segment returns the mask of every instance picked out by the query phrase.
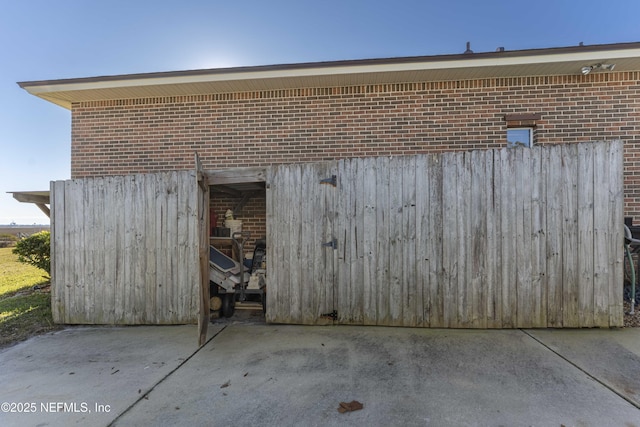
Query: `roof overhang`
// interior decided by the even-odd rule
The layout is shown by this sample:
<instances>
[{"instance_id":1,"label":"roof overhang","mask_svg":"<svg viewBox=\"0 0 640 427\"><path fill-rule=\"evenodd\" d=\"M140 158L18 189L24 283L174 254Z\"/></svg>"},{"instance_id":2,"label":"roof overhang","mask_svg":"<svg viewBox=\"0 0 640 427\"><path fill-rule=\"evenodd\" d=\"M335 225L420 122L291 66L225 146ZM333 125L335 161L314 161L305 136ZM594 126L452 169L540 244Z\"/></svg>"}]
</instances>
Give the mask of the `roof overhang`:
<instances>
[{"instance_id":1,"label":"roof overhang","mask_svg":"<svg viewBox=\"0 0 640 427\"><path fill-rule=\"evenodd\" d=\"M68 109L75 103L90 101L221 93L320 87L350 86L368 84L380 84L528 76L555 75L580 75L582 67L599 63L615 63L615 71L640 71L640 43L617 44L463 54L308 63L151 73L55 80L23 82L17 84L32 94Z\"/></svg>"},{"instance_id":2,"label":"roof overhang","mask_svg":"<svg viewBox=\"0 0 640 427\"><path fill-rule=\"evenodd\" d=\"M46 205L50 204L50 191L23 191L21 192L10 192L17 201L25 203L32 203L37 205L41 210L44 213L50 218L50 208Z\"/></svg>"}]
</instances>

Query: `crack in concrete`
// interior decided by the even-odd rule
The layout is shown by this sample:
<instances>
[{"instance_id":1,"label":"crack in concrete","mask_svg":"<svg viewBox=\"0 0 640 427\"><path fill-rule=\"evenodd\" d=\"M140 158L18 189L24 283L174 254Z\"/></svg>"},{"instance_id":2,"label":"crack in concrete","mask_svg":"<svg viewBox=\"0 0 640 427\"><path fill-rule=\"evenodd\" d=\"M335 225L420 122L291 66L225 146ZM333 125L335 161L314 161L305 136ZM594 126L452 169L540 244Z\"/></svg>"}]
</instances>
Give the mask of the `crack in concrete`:
<instances>
[{"instance_id":1,"label":"crack in concrete","mask_svg":"<svg viewBox=\"0 0 640 427\"><path fill-rule=\"evenodd\" d=\"M545 348L553 353L577 369L591 379L597 383L601 385L626 401L636 408L640 410L640 405L632 400L622 393L618 391L613 387L604 382L586 370L545 343L527 331L523 329L518 329L522 332L541 345Z\"/></svg>"},{"instance_id":2,"label":"crack in concrete","mask_svg":"<svg viewBox=\"0 0 640 427\"><path fill-rule=\"evenodd\" d=\"M215 338L223 331L225 330L228 325L225 325L210 338L200 347L194 351L191 355L186 358L173 369L157 382L146 391L137 399L123 411L114 418L107 426L108 427L114 426L116 422L128 412L132 409L141 401L148 398L149 394L161 384L171 376L179 369L183 366L205 347L205 346Z\"/></svg>"}]
</instances>

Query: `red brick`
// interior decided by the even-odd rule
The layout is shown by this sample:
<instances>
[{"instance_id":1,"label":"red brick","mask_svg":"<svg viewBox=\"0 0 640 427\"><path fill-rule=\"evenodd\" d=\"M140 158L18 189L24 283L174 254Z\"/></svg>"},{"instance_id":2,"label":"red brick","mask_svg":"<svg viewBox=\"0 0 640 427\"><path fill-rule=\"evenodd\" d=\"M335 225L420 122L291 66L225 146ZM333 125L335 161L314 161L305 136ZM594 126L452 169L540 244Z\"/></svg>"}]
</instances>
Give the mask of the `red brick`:
<instances>
[{"instance_id":1,"label":"red brick","mask_svg":"<svg viewBox=\"0 0 640 427\"><path fill-rule=\"evenodd\" d=\"M590 75L495 78L479 80L368 85L348 87L292 89L252 92L87 102L72 105L72 177L99 176L191 168L194 151L198 151L206 169L268 165L274 163L312 162L345 157L409 154L504 147L507 125L505 114L541 114L536 122L535 143L544 144L619 139L625 142L625 176L626 216L635 216L640 223L640 176L636 173L640 165L640 98L639 71Z\"/></svg>"}]
</instances>

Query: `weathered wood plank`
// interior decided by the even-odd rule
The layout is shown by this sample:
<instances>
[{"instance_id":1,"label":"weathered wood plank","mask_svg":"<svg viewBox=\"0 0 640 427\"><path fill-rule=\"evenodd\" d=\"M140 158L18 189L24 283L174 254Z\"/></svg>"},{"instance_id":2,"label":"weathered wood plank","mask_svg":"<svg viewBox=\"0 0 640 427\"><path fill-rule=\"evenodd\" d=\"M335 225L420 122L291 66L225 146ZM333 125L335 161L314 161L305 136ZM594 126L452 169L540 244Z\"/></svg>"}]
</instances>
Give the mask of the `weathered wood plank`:
<instances>
[{"instance_id":1,"label":"weathered wood plank","mask_svg":"<svg viewBox=\"0 0 640 427\"><path fill-rule=\"evenodd\" d=\"M327 255L326 250L321 244L325 241L324 228L326 210L324 206L324 196L323 192L325 185L320 184L320 175L324 173L322 165L308 165L306 171L309 180L308 189L309 193L307 214L309 221L309 253L311 257L310 262L314 266L309 269L309 284L310 297L309 317L315 324L322 323L328 323L328 319L322 319L321 315L330 311L322 311L328 304L333 310L333 295L327 295L326 287L327 283L326 275L328 274L326 270Z\"/></svg>"},{"instance_id":2,"label":"weathered wood plank","mask_svg":"<svg viewBox=\"0 0 640 427\"><path fill-rule=\"evenodd\" d=\"M82 190L82 195L83 207L81 228L82 232L81 248L84 258L84 264L82 270L83 274L82 285L84 296L83 306L87 317L93 319L93 323L95 323L97 315L95 307L95 300L98 290L95 286L95 234L96 227L94 215L95 201L93 193L93 189L95 185L95 179L83 181Z\"/></svg>"},{"instance_id":3,"label":"weathered wood plank","mask_svg":"<svg viewBox=\"0 0 640 427\"><path fill-rule=\"evenodd\" d=\"M201 166L198 155L196 153L196 178L193 183L196 200L196 218L198 229L196 230L195 237L198 241L198 246L199 274L195 277L199 283L199 305L198 326L199 332L198 345L202 346L206 343L210 313L210 293L209 270L209 238L211 226L210 221L210 194L208 178L206 175L201 173ZM148 228L153 231L153 222L149 222ZM148 190L153 190L154 188L149 185ZM147 268L153 267L147 263ZM147 195L153 192L148 191Z\"/></svg>"},{"instance_id":4,"label":"weathered wood plank","mask_svg":"<svg viewBox=\"0 0 640 427\"><path fill-rule=\"evenodd\" d=\"M116 248L115 233L116 215L110 214L112 212L114 200L113 193L113 177L104 177L104 190L103 194L105 209L103 223L104 243L101 249L103 250L104 274L104 280L101 292L102 296L103 314L103 321L107 324L115 324L115 303L114 286L116 274L116 265L115 252Z\"/></svg>"},{"instance_id":5,"label":"weathered wood plank","mask_svg":"<svg viewBox=\"0 0 640 427\"><path fill-rule=\"evenodd\" d=\"M210 182L215 183L215 185L223 185L243 183L263 182L267 180L268 173L268 169L264 167L245 167L241 168L237 168L216 170L204 170L203 172L208 178Z\"/></svg>"},{"instance_id":6,"label":"weathered wood plank","mask_svg":"<svg viewBox=\"0 0 640 427\"><path fill-rule=\"evenodd\" d=\"M182 179L187 196L188 232L188 247L187 256L182 267L186 270L187 282L181 287L185 293L186 310L181 313L182 321L192 323L198 319L200 303L200 295L205 296L201 293L200 268L200 216L198 210L198 201L200 197L204 197L199 192L205 190L197 184L197 172L193 170L183 172L190 178L186 179ZM202 237L203 243L207 241L209 231L205 229L207 220L210 216L208 212L203 212ZM240 254L242 260L245 254Z\"/></svg>"},{"instance_id":7,"label":"weathered wood plank","mask_svg":"<svg viewBox=\"0 0 640 427\"><path fill-rule=\"evenodd\" d=\"M352 162L348 159L337 162L336 213L335 223L336 237L338 242L336 271L338 276L335 285L335 300L339 323L348 324L352 323L351 302L351 264L354 260L355 243L353 239L354 232L355 200L353 184L355 178L351 171Z\"/></svg>"},{"instance_id":8,"label":"weathered wood plank","mask_svg":"<svg viewBox=\"0 0 640 427\"><path fill-rule=\"evenodd\" d=\"M135 324L142 324L146 323L145 315L148 296L146 290L145 272L147 269L147 259L145 249L148 246L147 237L152 232L147 228L146 213L151 207L147 206L146 201L146 194L148 185L147 180L147 176L141 174L135 176L134 192L134 216L131 220L134 224L134 245L135 255L131 262L134 267L132 276L134 293L134 311L133 315ZM193 282L185 281L180 283L181 287L187 287ZM194 237L188 234L185 238L186 240ZM193 241L198 242L197 236ZM194 201L194 207L198 208ZM195 185L195 182L190 185Z\"/></svg>"},{"instance_id":9,"label":"weathered wood plank","mask_svg":"<svg viewBox=\"0 0 640 427\"><path fill-rule=\"evenodd\" d=\"M442 254L443 263L442 267L443 275L442 279L443 287L442 291L443 305L443 327L458 327L458 276L459 272L458 255L459 238L458 209L462 208L458 205L457 193L458 189L457 157L454 153L444 153L441 158L442 164Z\"/></svg>"},{"instance_id":10,"label":"weathered wood plank","mask_svg":"<svg viewBox=\"0 0 640 427\"><path fill-rule=\"evenodd\" d=\"M620 139L609 144L609 204L610 208L609 225L610 234L609 247L609 254L611 262L611 266L609 286L609 326L614 327L621 327L624 321L622 292L620 288L623 281L623 248L621 244L623 240L623 204L624 200L623 187L623 145Z\"/></svg>"},{"instance_id":11,"label":"weathered wood plank","mask_svg":"<svg viewBox=\"0 0 640 427\"><path fill-rule=\"evenodd\" d=\"M376 220L377 228L375 232L376 236L376 252L377 256L376 275L378 281L377 320L377 325L391 325L391 314L390 310L391 290L391 281L390 260L391 256L390 239L390 225L391 221L390 217L392 209L390 202L390 159L387 157L381 157L376 160L377 180L377 190L376 188L378 206L376 212Z\"/></svg>"},{"instance_id":12,"label":"weathered wood plank","mask_svg":"<svg viewBox=\"0 0 640 427\"><path fill-rule=\"evenodd\" d=\"M548 164L545 182L546 192L546 218L547 224L545 237L546 249L547 308L547 326L557 328L563 327L563 266L563 255L562 242L564 217L563 212L563 207L565 187L561 185L562 173L562 152L560 146L548 147Z\"/></svg>"},{"instance_id":13,"label":"weathered wood plank","mask_svg":"<svg viewBox=\"0 0 640 427\"><path fill-rule=\"evenodd\" d=\"M65 294L64 299L67 305L65 312L64 323L70 323L75 316L76 309L74 299L75 295L74 291L75 279L76 258L75 253L76 248L74 240L75 234L73 212L73 200L72 183L68 181L63 182L65 196L67 200L63 207L64 211L65 224L64 247L68 254L66 267L68 271L65 278Z\"/></svg>"},{"instance_id":14,"label":"weathered wood plank","mask_svg":"<svg viewBox=\"0 0 640 427\"><path fill-rule=\"evenodd\" d=\"M279 323L291 323L296 321L291 316L290 276L288 266L290 254L290 236L288 233L288 227L291 214L291 203L294 202L290 193L292 185L295 185L292 178L294 172L291 168L282 168L278 169L278 173L281 178L273 184L278 186L277 191L279 192L278 203L281 206L277 212L278 226L278 232L276 235L276 250L274 254L278 261L275 268L278 291L277 300L274 302L277 304L275 321Z\"/></svg>"},{"instance_id":15,"label":"weathered wood plank","mask_svg":"<svg viewBox=\"0 0 640 427\"><path fill-rule=\"evenodd\" d=\"M363 196L364 190L364 163L362 159L350 159L352 180L351 186L353 210L354 213L351 226L351 245L352 243L350 266L350 290L349 294L351 315L350 323L359 325L363 324L364 316L364 234L367 232L364 227L364 200Z\"/></svg>"},{"instance_id":16,"label":"weathered wood plank","mask_svg":"<svg viewBox=\"0 0 640 427\"><path fill-rule=\"evenodd\" d=\"M322 315L330 313L337 308L335 284L338 282L337 275L338 250L322 246L323 262L319 267L321 268L321 287L324 297L320 302L318 309L318 315L317 324L334 324L333 320ZM318 199L321 203L318 208L318 212L323 212L320 244L331 241L336 237L336 218L338 214L336 207L337 189L330 185L323 184L319 185L322 196ZM318 182L322 179L327 179L337 174L337 164L334 162L328 162L320 165L318 169Z\"/></svg>"},{"instance_id":17,"label":"weathered wood plank","mask_svg":"<svg viewBox=\"0 0 640 427\"><path fill-rule=\"evenodd\" d=\"M467 256L468 268L468 282L470 297L468 303L471 307L469 322L472 328L487 328L487 322L487 267L487 233L488 229L487 216L486 193L491 191L485 175L486 168L485 159L490 152L477 150L470 153L470 160L469 164L471 175L469 202L465 208L469 211L470 225L470 230L468 242L469 251Z\"/></svg>"},{"instance_id":18,"label":"weathered wood plank","mask_svg":"<svg viewBox=\"0 0 640 427\"><path fill-rule=\"evenodd\" d=\"M344 276L348 276L346 296L348 300L348 304L341 306L347 309L348 313L345 317L349 324L361 325L363 321L363 301L364 291L363 287L364 261L363 247L364 243L364 213L363 198L364 184L363 163L362 159L351 159L343 161L349 176L348 186L350 194L347 209L348 214L347 231L348 248L343 257L346 262L343 266L349 270ZM342 312L339 303L338 314L338 319L346 314Z\"/></svg>"},{"instance_id":19,"label":"weathered wood plank","mask_svg":"<svg viewBox=\"0 0 640 427\"><path fill-rule=\"evenodd\" d=\"M611 257L616 255L609 253L611 249L617 250L616 246L610 247L609 241L610 235L609 230L611 218L609 192L610 167L608 143L596 143L594 147L594 172L593 179L594 183L593 194L593 236L594 288L594 324L600 326L609 325L609 289L610 269L614 265L610 265Z\"/></svg>"},{"instance_id":20,"label":"weathered wood plank","mask_svg":"<svg viewBox=\"0 0 640 427\"><path fill-rule=\"evenodd\" d=\"M188 177L182 179L188 195L187 208L189 225L188 226L189 233L188 244L188 257L184 262L183 268L187 270L187 284L182 288L187 293L186 297L188 302L186 310L181 315L182 321L186 323L194 323L198 322L200 310L201 296L204 297L200 272L201 265L200 260L200 241L202 238L203 248L202 246L203 256L209 241L210 230L208 223L210 217L208 208L205 208L202 213L202 222L198 206L198 200L205 197L204 193L209 191L209 185L200 186L197 180L199 175L205 178L204 174L198 174L194 169L182 172ZM208 199L202 203L208 205ZM210 310L207 308L207 316ZM209 300L208 295L207 291L207 300ZM244 257L244 253L240 256Z\"/></svg>"},{"instance_id":21,"label":"weathered wood plank","mask_svg":"<svg viewBox=\"0 0 640 427\"><path fill-rule=\"evenodd\" d=\"M80 323L84 315L84 291L85 283L84 279L85 271L84 266L85 262L83 221L84 211L84 194L83 187L84 181L78 180L70 181L67 191L71 194L70 203L67 204L67 211L66 215L69 219L68 224L69 243L72 248L73 260L73 272L71 276L70 291L72 295L71 301L73 305L70 310L72 323Z\"/></svg>"},{"instance_id":22,"label":"weathered wood plank","mask_svg":"<svg viewBox=\"0 0 640 427\"><path fill-rule=\"evenodd\" d=\"M402 285L403 266L402 251L402 168L401 159L397 157L391 157L389 165L389 187L390 191L389 198L389 263L388 268L390 272L389 306L390 318L390 325L395 326L402 326L404 306L404 297Z\"/></svg>"},{"instance_id":23,"label":"weathered wood plank","mask_svg":"<svg viewBox=\"0 0 640 427\"><path fill-rule=\"evenodd\" d=\"M532 300L534 296L531 279L531 204L530 149L519 147L514 149L517 158L516 177L515 225L516 232L515 236L516 248L516 281L517 315L516 327L532 327L532 313L533 307Z\"/></svg>"},{"instance_id":24,"label":"weathered wood plank","mask_svg":"<svg viewBox=\"0 0 640 427\"><path fill-rule=\"evenodd\" d=\"M501 219L501 187L500 150L490 150L485 157L485 167L486 187L483 193L486 210L486 258L485 262L486 290L486 328L501 328L502 295L501 288L501 272L502 258L500 229Z\"/></svg>"},{"instance_id":25,"label":"weathered wood plank","mask_svg":"<svg viewBox=\"0 0 640 427\"><path fill-rule=\"evenodd\" d=\"M293 322L296 323L306 324L313 323L316 319L306 319L302 317L302 310L300 272L303 263L300 262L299 255L302 246L301 235L301 218L300 213L301 205L305 202L301 193L302 165L297 165L291 169L289 195L290 199L288 213L289 230L288 231L289 238L288 259L289 281L289 293L290 315Z\"/></svg>"},{"instance_id":26,"label":"weathered wood plank","mask_svg":"<svg viewBox=\"0 0 640 427\"><path fill-rule=\"evenodd\" d=\"M50 216L50 263L51 269L50 273L51 283L50 291L51 295L51 307L53 319L55 323L58 315L56 306L58 302L56 299L59 296L56 288L56 283L58 283L58 277L56 269L57 263L57 250L55 237L57 236L56 225L57 220L63 222L63 218L61 215L56 221L56 215L54 211L55 207L55 181L50 181L49 185L51 213Z\"/></svg>"},{"instance_id":27,"label":"weathered wood plank","mask_svg":"<svg viewBox=\"0 0 640 427\"><path fill-rule=\"evenodd\" d=\"M135 193L132 187L135 183L133 176L128 175L121 178L123 191L122 208L122 241L123 263L121 268L122 274L122 281L118 291L122 304L121 319L118 323L129 324L135 324L133 310L135 302L134 297L135 284L133 278L133 263L136 250L133 246L135 233L135 208L134 204L135 200Z\"/></svg>"},{"instance_id":28,"label":"weathered wood plank","mask_svg":"<svg viewBox=\"0 0 640 427\"><path fill-rule=\"evenodd\" d=\"M178 175L178 192L177 196L178 210L178 263L176 267L178 271L178 282L175 286L178 290L178 309L176 315L176 323L192 323L197 317L200 288L196 273L199 271L199 230L197 210L198 202L196 197L198 185L197 180L197 174L195 170L181 171ZM142 264L146 259L138 257L138 263ZM138 238L136 243L142 243L144 239ZM142 228L137 233L147 234Z\"/></svg>"},{"instance_id":29,"label":"weathered wood plank","mask_svg":"<svg viewBox=\"0 0 640 427\"><path fill-rule=\"evenodd\" d=\"M265 215L267 231L266 247L267 257L267 270L269 273L269 279L267 285L267 291L265 321L268 323L274 322L278 319L276 314L278 307L279 275L283 273L279 270L279 262L281 254L279 252L280 231L278 219L279 195L278 166L273 166L267 170L265 189L265 198L266 210ZM309 195L313 197L313 193Z\"/></svg>"},{"instance_id":30,"label":"weathered wood plank","mask_svg":"<svg viewBox=\"0 0 640 427\"><path fill-rule=\"evenodd\" d=\"M531 239L532 281L533 303L532 326L543 328L547 327L547 301L546 258L546 241L545 237L546 215L545 205L546 195L546 184L547 168L549 161L549 150L546 146L533 151L531 157L531 220Z\"/></svg>"},{"instance_id":31,"label":"weathered wood plank","mask_svg":"<svg viewBox=\"0 0 640 427\"><path fill-rule=\"evenodd\" d=\"M428 240L424 241L427 251L427 257L429 261L429 302L428 306L429 318L429 326L434 327L445 327L444 295L445 291L443 255L443 235L444 231L443 216L446 218L450 213L443 211L444 207L443 196L443 175L442 160L440 155L429 155L427 159L428 165L428 198L429 202L428 211Z\"/></svg>"},{"instance_id":32,"label":"weathered wood plank","mask_svg":"<svg viewBox=\"0 0 640 427\"><path fill-rule=\"evenodd\" d=\"M336 206L338 213L336 217L338 245L338 257L336 289L337 293L336 302L339 323L350 324L355 324L358 309L357 304L359 297L355 295L355 288L352 273L357 260L357 214L356 209L357 197L357 169L359 160L346 159L338 162L338 185Z\"/></svg>"},{"instance_id":33,"label":"weathered wood plank","mask_svg":"<svg viewBox=\"0 0 640 427\"><path fill-rule=\"evenodd\" d=\"M188 295L187 289L191 290L192 283L189 283L189 275L185 265L188 261L189 257L189 236L190 220L188 206L189 199L188 194L194 183L187 183L190 188L186 188L184 180L178 179L176 181L176 200L175 198L177 216L176 233L176 242L177 260L174 260L176 273L175 276L177 281L173 284L175 303L174 321L178 322L180 318L189 306L191 295Z\"/></svg>"},{"instance_id":34,"label":"weathered wood plank","mask_svg":"<svg viewBox=\"0 0 640 427\"><path fill-rule=\"evenodd\" d=\"M304 323L311 324L315 323L317 318L314 299L314 270L319 263L314 250L314 246L318 246L319 236L315 233L314 226L315 222L321 222L321 217L322 213L314 210L315 206L312 197L315 197L313 193L315 187L319 186L313 164L304 164L301 171L300 194L302 198L300 206L300 236L299 240L300 244L299 260L300 270L299 279L300 305L300 317L304 319Z\"/></svg>"},{"instance_id":35,"label":"weathered wood plank","mask_svg":"<svg viewBox=\"0 0 640 427\"><path fill-rule=\"evenodd\" d=\"M178 257L176 257L176 251L179 243L178 196L178 187L179 185L177 172L169 172L167 178L167 186L165 190L167 199L167 217L166 221L167 245L166 256L165 263L166 261L167 288L163 294L162 307L162 311L166 313L163 317L162 323L172 323L176 322L180 301L179 302L180 292L177 286L179 282Z\"/></svg>"},{"instance_id":36,"label":"weathered wood plank","mask_svg":"<svg viewBox=\"0 0 640 427\"><path fill-rule=\"evenodd\" d=\"M517 260L516 255L516 217L515 212L516 188L514 184L516 180L516 150L504 148L500 152L501 184L501 222L500 226L501 240L501 292L501 296L502 328L512 328L516 327L517 318L516 269Z\"/></svg>"},{"instance_id":37,"label":"weathered wood plank","mask_svg":"<svg viewBox=\"0 0 640 427\"><path fill-rule=\"evenodd\" d=\"M169 199L167 196L167 187L170 183L171 175L167 173L161 175L157 176L156 186L156 191L157 195L155 224L157 248L156 251L156 277L154 305L155 307L153 317L164 320L167 316L165 303L166 297L170 289L171 277L171 265L166 261L170 254L170 249L173 243L171 238L168 234L169 210Z\"/></svg>"},{"instance_id":38,"label":"weathered wood plank","mask_svg":"<svg viewBox=\"0 0 640 427\"><path fill-rule=\"evenodd\" d=\"M402 180L401 197L401 225L399 246L402 259L402 274L401 278L402 300L402 326L417 326L418 312L422 312L421 291L418 287L418 279L416 275L417 263L419 262L416 258L416 156L406 156L397 159L401 168Z\"/></svg>"},{"instance_id":39,"label":"weathered wood plank","mask_svg":"<svg viewBox=\"0 0 640 427\"><path fill-rule=\"evenodd\" d=\"M377 167L375 158L365 158L363 161L363 191L362 196L364 208L363 211L363 264L363 324L368 325L375 325L377 322L377 297L379 290L380 283L376 273L378 258L376 250L377 211L379 207L378 201L376 197L377 193Z\"/></svg>"},{"instance_id":40,"label":"weathered wood plank","mask_svg":"<svg viewBox=\"0 0 640 427\"><path fill-rule=\"evenodd\" d=\"M91 190L93 203L87 203L92 211L92 216L90 228L92 236L88 244L94 264L92 269L94 276L92 280L93 284L94 323L99 324L105 324L105 319L104 291L105 285L105 256L104 252L105 240L105 214L107 210L105 203L104 178L96 178L92 180L92 186Z\"/></svg>"},{"instance_id":41,"label":"weathered wood plank","mask_svg":"<svg viewBox=\"0 0 640 427\"><path fill-rule=\"evenodd\" d=\"M66 275L68 263L67 253L65 244L66 234L66 219L64 206L65 206L65 181L54 181L50 183L51 205L51 241L51 278L52 282L51 291L51 301L53 322L62 323L66 320L66 312L69 302L67 298L66 288L67 280Z\"/></svg>"},{"instance_id":42,"label":"weathered wood plank","mask_svg":"<svg viewBox=\"0 0 640 427\"><path fill-rule=\"evenodd\" d=\"M145 300L144 315L145 323L151 323L155 317L157 306L157 268L158 262L157 251L161 244L160 234L161 230L158 229L158 217L160 202L158 195L158 189L161 183L159 174L151 174L146 177L145 193L143 197L145 198L145 225L147 232L145 239L145 247L141 249L145 258L144 284ZM205 255L208 260L208 243L206 247L207 252ZM199 210L204 207L198 205ZM208 278L208 267L206 274Z\"/></svg>"},{"instance_id":43,"label":"weathered wood plank","mask_svg":"<svg viewBox=\"0 0 640 427\"><path fill-rule=\"evenodd\" d=\"M114 220L114 249L113 262L114 274L112 287L113 291L114 323L119 324L125 323L125 306L124 295L125 291L124 270L124 266L126 262L124 240L124 233L126 217L123 216L125 207L124 202L125 198L123 177L114 177L112 181L112 209L120 214Z\"/></svg>"},{"instance_id":44,"label":"weathered wood plank","mask_svg":"<svg viewBox=\"0 0 640 427\"><path fill-rule=\"evenodd\" d=\"M415 167L415 258L416 262L415 271L416 277L415 281L416 299L416 317L414 326L423 327L429 327L430 292L429 277L430 264L428 247L435 245L435 242L431 242L431 238L428 225L429 221L429 211L430 207L429 198L429 185L428 156L424 155L416 156Z\"/></svg>"},{"instance_id":45,"label":"weathered wood plank","mask_svg":"<svg viewBox=\"0 0 640 427\"><path fill-rule=\"evenodd\" d=\"M269 234L267 240L267 270L269 273L269 282L267 286L267 307L266 320L269 322L284 322L281 311L283 297L281 290L286 271L284 268L284 248L287 243L284 239L284 234L283 224L286 220L281 212L286 206L284 205L286 184L285 176L286 170L277 166L272 168L272 176L268 178L266 186L267 206L267 228Z\"/></svg>"},{"instance_id":46,"label":"weathered wood plank","mask_svg":"<svg viewBox=\"0 0 640 427\"><path fill-rule=\"evenodd\" d=\"M186 236L183 249L184 254L179 261L178 269L180 278L177 287L180 291L180 300L176 323L195 323L197 319L200 293L199 278L199 224L197 212L198 201L197 196L197 175L195 170L179 171L179 189L178 198L179 208L183 213L179 216L182 220L179 228Z\"/></svg>"},{"instance_id":47,"label":"weathered wood plank","mask_svg":"<svg viewBox=\"0 0 640 427\"><path fill-rule=\"evenodd\" d=\"M192 299L192 314L186 314L197 319L198 323L203 322L207 325L205 328L199 328L199 345L204 345L206 340L208 325L210 317L210 304L209 267L209 249L211 229L210 218L210 188L207 175L202 175L201 186L194 182L191 194L193 202L192 215L192 232L193 239L191 243L194 268L192 272L192 280L194 292ZM201 201L202 211L197 211L198 201Z\"/></svg>"},{"instance_id":48,"label":"weathered wood plank","mask_svg":"<svg viewBox=\"0 0 640 427\"><path fill-rule=\"evenodd\" d=\"M76 317L78 308L75 299L75 289L77 278L76 270L78 265L76 251L78 250L76 228L74 215L75 209L73 197L79 197L73 193L73 184L70 180L63 183L66 202L64 206L65 227L64 246L68 254L66 267L68 271L65 278L65 300L67 304L65 311L64 323L72 323Z\"/></svg>"},{"instance_id":49,"label":"weathered wood plank","mask_svg":"<svg viewBox=\"0 0 640 427\"><path fill-rule=\"evenodd\" d=\"M69 270L66 274L64 288L66 305L64 322L69 324L74 317L77 309L75 305L73 289L75 285L75 267L76 269L75 254L76 246L74 241L75 235L73 211L74 211L72 204L73 202L72 182L66 180L63 184L66 202L63 207L64 211L65 224L64 247L67 254L67 261L65 267Z\"/></svg>"},{"instance_id":50,"label":"weathered wood plank","mask_svg":"<svg viewBox=\"0 0 640 427\"><path fill-rule=\"evenodd\" d=\"M580 327L578 296L579 292L578 257L577 200L577 154L577 145L562 145L562 178L559 184L563 186L563 225L562 240L563 262L563 327Z\"/></svg>"},{"instance_id":51,"label":"weathered wood plank","mask_svg":"<svg viewBox=\"0 0 640 427\"><path fill-rule=\"evenodd\" d=\"M593 197L594 185L594 174L593 155L594 145L580 144L578 148L577 169L579 173L577 184L577 231L578 235L577 252L578 278L578 291L579 327L594 327L594 260L593 256L594 252L594 201Z\"/></svg>"},{"instance_id":52,"label":"weathered wood plank","mask_svg":"<svg viewBox=\"0 0 640 427\"><path fill-rule=\"evenodd\" d=\"M467 328L472 326L472 291L470 284L472 263L469 247L467 244L467 238L471 236L472 232L471 227L471 210L469 209L471 197L471 152L462 152L456 154L457 186L457 198L456 202L457 208L457 229L459 233L457 237L457 266L458 270L457 277L457 301L456 305L457 317L456 327L460 327Z\"/></svg>"}]
</instances>

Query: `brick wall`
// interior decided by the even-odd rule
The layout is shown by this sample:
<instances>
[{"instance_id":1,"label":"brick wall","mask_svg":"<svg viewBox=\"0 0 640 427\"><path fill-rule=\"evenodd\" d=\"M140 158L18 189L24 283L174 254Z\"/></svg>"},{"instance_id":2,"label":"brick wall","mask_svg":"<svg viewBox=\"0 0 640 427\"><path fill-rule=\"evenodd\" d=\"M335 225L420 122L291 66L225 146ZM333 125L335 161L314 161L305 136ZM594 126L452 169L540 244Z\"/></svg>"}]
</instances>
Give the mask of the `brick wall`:
<instances>
[{"instance_id":1,"label":"brick wall","mask_svg":"<svg viewBox=\"0 0 640 427\"><path fill-rule=\"evenodd\" d=\"M305 89L92 102L74 104L72 108L72 177L95 176L193 168L193 151L198 151L206 169L328 160L334 158L408 154L454 150L484 149L504 146L507 126L505 114L540 113L536 121L535 142L541 144L621 139L625 142L625 212L640 221L640 71L569 76L529 77Z\"/></svg>"},{"instance_id":2,"label":"brick wall","mask_svg":"<svg viewBox=\"0 0 640 427\"><path fill-rule=\"evenodd\" d=\"M249 252L252 253L254 249L256 240L266 238L266 197L264 192L248 200L240 212L236 212L235 218L243 221L242 230L250 232L250 240L244 245L245 253ZM211 203L210 207L211 211L216 213L218 217L218 226L223 227L225 216L227 209L232 209L240 203L240 198L232 197L224 194L214 193L211 196Z\"/></svg>"}]
</instances>

